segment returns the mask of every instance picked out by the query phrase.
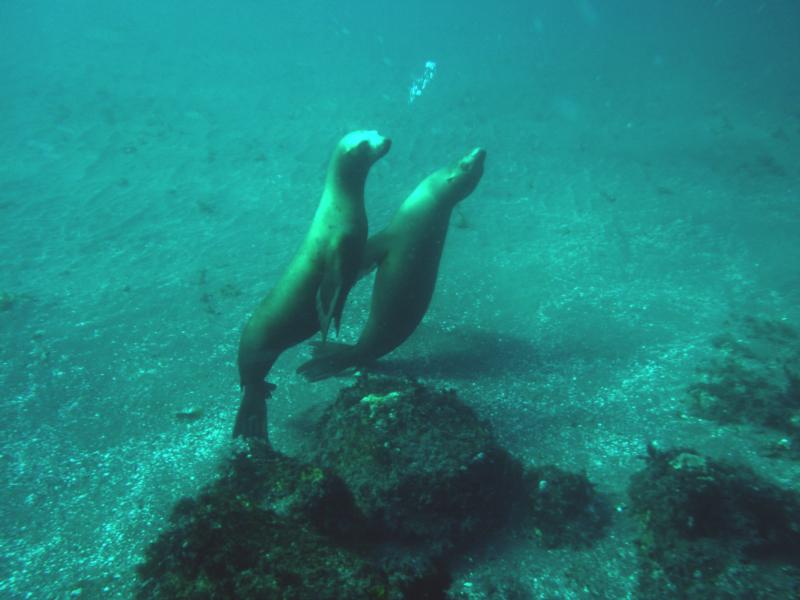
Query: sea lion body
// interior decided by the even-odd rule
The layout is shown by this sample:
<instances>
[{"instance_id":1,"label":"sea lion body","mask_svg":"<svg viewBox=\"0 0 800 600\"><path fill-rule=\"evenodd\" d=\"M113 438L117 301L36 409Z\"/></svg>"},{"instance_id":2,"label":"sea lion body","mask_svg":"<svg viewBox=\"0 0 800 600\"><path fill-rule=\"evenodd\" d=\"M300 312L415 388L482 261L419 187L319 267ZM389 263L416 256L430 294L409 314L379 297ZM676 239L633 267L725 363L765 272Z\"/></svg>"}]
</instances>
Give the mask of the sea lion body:
<instances>
[{"instance_id":1,"label":"sea lion body","mask_svg":"<svg viewBox=\"0 0 800 600\"><path fill-rule=\"evenodd\" d=\"M369 168L389 150L391 141L374 131L355 131L344 136L337 145L329 164L323 194L307 235L298 251L277 283L257 307L245 326L241 335L238 354L238 365L243 395L233 435L265 439L267 434L266 415L266 399L273 387L264 380L275 361L282 352L321 331L324 342L332 321L337 331L346 297L358 276L367 237L367 220L364 204L364 188Z\"/></svg>"},{"instance_id":2,"label":"sea lion body","mask_svg":"<svg viewBox=\"0 0 800 600\"><path fill-rule=\"evenodd\" d=\"M365 252L365 271L377 266L368 321L355 345L327 344L319 348L312 359L302 365L297 371L311 381L327 378L346 368L371 362L394 350L411 335L424 317L433 295L439 267L452 209L475 189L483 173L485 150L477 148L453 166L438 170L421 182L400 207L388 227L368 240Z\"/></svg>"}]
</instances>

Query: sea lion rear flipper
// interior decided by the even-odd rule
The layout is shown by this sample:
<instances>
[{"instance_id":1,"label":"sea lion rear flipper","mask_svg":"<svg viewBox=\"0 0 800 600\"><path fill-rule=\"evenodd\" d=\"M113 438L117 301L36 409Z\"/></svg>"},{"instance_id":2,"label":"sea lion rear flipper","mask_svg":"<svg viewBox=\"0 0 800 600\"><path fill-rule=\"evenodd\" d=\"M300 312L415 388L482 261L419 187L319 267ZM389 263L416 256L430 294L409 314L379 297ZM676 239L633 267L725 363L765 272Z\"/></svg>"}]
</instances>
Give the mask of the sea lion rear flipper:
<instances>
[{"instance_id":1,"label":"sea lion rear flipper","mask_svg":"<svg viewBox=\"0 0 800 600\"><path fill-rule=\"evenodd\" d=\"M233 437L240 437L260 439L266 442L268 438L267 427L267 411L266 400L270 397L276 386L270 383L264 382L260 384L249 384L244 386L244 391L234 426Z\"/></svg>"},{"instance_id":2,"label":"sea lion rear flipper","mask_svg":"<svg viewBox=\"0 0 800 600\"><path fill-rule=\"evenodd\" d=\"M312 357L316 358L328 353L333 352L342 351L346 349L353 348L351 344L327 341L327 342L312 341L310 344L312 352Z\"/></svg>"},{"instance_id":3,"label":"sea lion rear flipper","mask_svg":"<svg viewBox=\"0 0 800 600\"><path fill-rule=\"evenodd\" d=\"M325 345L319 344L314 344L313 357L298 367L296 372L301 375L308 381L317 381L329 378L348 368L356 366L357 358L352 345L340 343L326 343Z\"/></svg>"},{"instance_id":4,"label":"sea lion rear flipper","mask_svg":"<svg viewBox=\"0 0 800 600\"><path fill-rule=\"evenodd\" d=\"M358 279L365 277L378 267L385 257L388 251L388 241L389 236L385 230L373 236L368 239L365 247L361 266L358 275Z\"/></svg>"}]
</instances>

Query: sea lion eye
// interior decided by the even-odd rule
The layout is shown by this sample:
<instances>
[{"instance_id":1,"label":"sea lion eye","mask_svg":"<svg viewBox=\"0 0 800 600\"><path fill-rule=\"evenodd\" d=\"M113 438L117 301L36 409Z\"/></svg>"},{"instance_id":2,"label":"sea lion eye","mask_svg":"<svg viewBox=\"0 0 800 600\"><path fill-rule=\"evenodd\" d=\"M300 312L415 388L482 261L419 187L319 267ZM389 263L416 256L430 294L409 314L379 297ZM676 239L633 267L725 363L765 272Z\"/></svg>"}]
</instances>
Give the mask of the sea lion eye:
<instances>
[{"instance_id":1,"label":"sea lion eye","mask_svg":"<svg viewBox=\"0 0 800 600\"><path fill-rule=\"evenodd\" d=\"M351 156L359 156L363 154L365 146L368 145L367 140L363 140L347 149L346 155Z\"/></svg>"}]
</instances>

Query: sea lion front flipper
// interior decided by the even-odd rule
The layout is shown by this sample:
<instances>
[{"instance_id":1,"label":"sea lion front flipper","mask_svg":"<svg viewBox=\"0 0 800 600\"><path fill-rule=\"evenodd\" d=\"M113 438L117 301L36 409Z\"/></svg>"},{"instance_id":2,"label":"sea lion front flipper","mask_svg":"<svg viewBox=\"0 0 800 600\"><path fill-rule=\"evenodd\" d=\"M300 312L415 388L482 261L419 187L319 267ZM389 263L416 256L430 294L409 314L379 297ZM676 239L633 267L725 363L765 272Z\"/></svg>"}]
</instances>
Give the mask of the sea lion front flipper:
<instances>
[{"instance_id":1,"label":"sea lion front flipper","mask_svg":"<svg viewBox=\"0 0 800 600\"><path fill-rule=\"evenodd\" d=\"M385 257L388 251L389 238L389 234L384 230L369 238L366 244L360 269L359 268L358 279L365 277L378 267Z\"/></svg>"},{"instance_id":2,"label":"sea lion front flipper","mask_svg":"<svg viewBox=\"0 0 800 600\"><path fill-rule=\"evenodd\" d=\"M316 302L317 313L323 342L326 341L331 321L334 317L334 309L339 297L341 293L341 286L328 283L326 287L326 281L323 279L323 283L317 291ZM327 286L333 290L326 290ZM338 332L338 323L336 328Z\"/></svg>"},{"instance_id":3,"label":"sea lion front flipper","mask_svg":"<svg viewBox=\"0 0 800 600\"><path fill-rule=\"evenodd\" d=\"M364 241L352 236L345 236L335 242L326 262L323 276L316 294L316 305L322 340L326 341L332 320L338 336L341 318L347 296L357 278L360 257L362 256Z\"/></svg>"},{"instance_id":4,"label":"sea lion front flipper","mask_svg":"<svg viewBox=\"0 0 800 600\"><path fill-rule=\"evenodd\" d=\"M347 285L347 278L344 271L345 257L347 253L344 243L339 243L331 254L331 259L325 267L325 272L317 290L317 317L319 321L319 329L322 334L323 343L328 337L332 320L336 329L336 334L339 335L339 324L342 319L342 311L344 307L344 302L351 285Z\"/></svg>"}]
</instances>

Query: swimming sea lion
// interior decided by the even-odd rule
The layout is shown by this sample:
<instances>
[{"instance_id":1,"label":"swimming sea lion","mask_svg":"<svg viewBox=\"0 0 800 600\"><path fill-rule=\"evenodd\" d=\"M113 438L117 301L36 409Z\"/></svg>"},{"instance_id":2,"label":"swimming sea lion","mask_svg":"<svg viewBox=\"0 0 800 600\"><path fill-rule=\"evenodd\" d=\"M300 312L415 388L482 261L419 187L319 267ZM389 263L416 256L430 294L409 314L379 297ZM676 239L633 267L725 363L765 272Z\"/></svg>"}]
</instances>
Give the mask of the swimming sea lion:
<instances>
[{"instance_id":1,"label":"swimming sea lion","mask_svg":"<svg viewBox=\"0 0 800 600\"><path fill-rule=\"evenodd\" d=\"M432 297L452 209L475 189L483 174L485 150L477 148L453 166L438 170L421 182L401 206L388 227L368 240L365 255L366 271L377 266L368 322L355 345L327 344L317 348L314 357L299 367L298 372L311 382L327 378L346 368L369 363L394 350L412 334L424 316Z\"/></svg>"},{"instance_id":2,"label":"swimming sea lion","mask_svg":"<svg viewBox=\"0 0 800 600\"><path fill-rule=\"evenodd\" d=\"M241 336L238 355L238 366L243 394L232 435L264 439L267 435L266 399L275 387L264 380L275 361L282 352L320 331L324 342L332 320L337 331L346 297L358 276L367 237L367 219L364 204L364 187L370 167L388 152L392 142L375 131L356 131L348 134L340 140L329 163L323 194L307 235L299 250L278 282L257 307L245 326Z\"/></svg>"}]
</instances>

